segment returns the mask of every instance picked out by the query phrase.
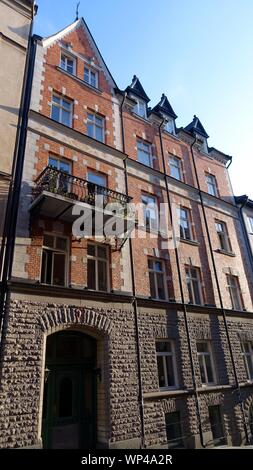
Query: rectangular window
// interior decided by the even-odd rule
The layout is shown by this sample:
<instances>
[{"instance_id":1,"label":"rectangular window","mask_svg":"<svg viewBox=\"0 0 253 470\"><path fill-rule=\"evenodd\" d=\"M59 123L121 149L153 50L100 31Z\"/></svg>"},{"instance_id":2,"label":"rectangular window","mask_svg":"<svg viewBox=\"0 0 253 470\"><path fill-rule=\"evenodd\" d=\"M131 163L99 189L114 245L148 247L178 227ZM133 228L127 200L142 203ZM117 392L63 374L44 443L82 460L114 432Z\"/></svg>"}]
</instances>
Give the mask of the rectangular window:
<instances>
[{"instance_id":1,"label":"rectangular window","mask_svg":"<svg viewBox=\"0 0 253 470\"><path fill-rule=\"evenodd\" d=\"M51 178L50 183L50 190L55 189L60 190L64 192L66 192L70 191L70 183L69 179L67 175L71 175L71 163L65 160L57 158L57 157L51 155L50 157L49 155L48 165L53 168L59 171L60 172L55 175L55 178Z\"/></svg>"},{"instance_id":2,"label":"rectangular window","mask_svg":"<svg viewBox=\"0 0 253 470\"><path fill-rule=\"evenodd\" d=\"M149 195L143 194L141 200L142 198L144 221L145 227L149 229L157 229L158 227L158 210L157 201L156 197L151 196Z\"/></svg>"},{"instance_id":3,"label":"rectangular window","mask_svg":"<svg viewBox=\"0 0 253 470\"><path fill-rule=\"evenodd\" d=\"M162 390L166 390L170 388L174 388L177 387L176 366L176 362L175 355L174 346L173 342L165 340L160 340L156 342L156 352L158 373L159 383L159 388Z\"/></svg>"},{"instance_id":4,"label":"rectangular window","mask_svg":"<svg viewBox=\"0 0 253 470\"><path fill-rule=\"evenodd\" d=\"M98 73L91 69L85 66L84 69L84 81L95 88L98 88Z\"/></svg>"},{"instance_id":5,"label":"rectangular window","mask_svg":"<svg viewBox=\"0 0 253 470\"><path fill-rule=\"evenodd\" d=\"M249 231L252 235L253 233L253 217L248 217L249 229Z\"/></svg>"},{"instance_id":6,"label":"rectangular window","mask_svg":"<svg viewBox=\"0 0 253 470\"><path fill-rule=\"evenodd\" d=\"M241 344L241 348L245 366L247 374L248 380L253 380L253 343L249 342L244 342L242 343Z\"/></svg>"},{"instance_id":7,"label":"rectangular window","mask_svg":"<svg viewBox=\"0 0 253 470\"><path fill-rule=\"evenodd\" d=\"M165 124L164 129L169 133L174 135L175 133L175 127L174 120L172 119L168 119Z\"/></svg>"},{"instance_id":8,"label":"rectangular window","mask_svg":"<svg viewBox=\"0 0 253 470\"><path fill-rule=\"evenodd\" d=\"M210 174L206 174L206 180L207 188L207 192L211 195L218 197L218 193L217 184L215 176Z\"/></svg>"},{"instance_id":9,"label":"rectangular window","mask_svg":"<svg viewBox=\"0 0 253 470\"><path fill-rule=\"evenodd\" d=\"M227 285L230 296L231 301L231 305L234 310L242 310L243 308L243 304L240 289L239 281L237 276L231 275L227 275Z\"/></svg>"},{"instance_id":10,"label":"rectangular window","mask_svg":"<svg viewBox=\"0 0 253 470\"><path fill-rule=\"evenodd\" d=\"M150 282L150 289L151 297L155 299L165 300L167 296L165 280L165 270L163 261L155 259L148 259L149 276Z\"/></svg>"},{"instance_id":11,"label":"rectangular window","mask_svg":"<svg viewBox=\"0 0 253 470\"><path fill-rule=\"evenodd\" d=\"M105 133L104 130L104 118L96 114L88 113L87 118L87 132L88 136L93 138L101 142L104 142Z\"/></svg>"},{"instance_id":12,"label":"rectangular window","mask_svg":"<svg viewBox=\"0 0 253 470\"><path fill-rule=\"evenodd\" d=\"M90 183L94 183L93 184L105 187L107 186L107 176L102 173L97 172L90 170L89 169L87 175L87 179Z\"/></svg>"},{"instance_id":13,"label":"rectangular window","mask_svg":"<svg viewBox=\"0 0 253 470\"><path fill-rule=\"evenodd\" d=\"M178 213L180 229L180 238L187 240L193 240L192 233L191 218L190 211L189 209L182 207L181 206L179 210L178 208Z\"/></svg>"},{"instance_id":14,"label":"rectangular window","mask_svg":"<svg viewBox=\"0 0 253 470\"><path fill-rule=\"evenodd\" d=\"M231 252L231 247L230 240L228 234L227 227L225 223L220 221L216 221L215 225L217 233L219 239L220 249L227 252Z\"/></svg>"},{"instance_id":15,"label":"rectangular window","mask_svg":"<svg viewBox=\"0 0 253 470\"><path fill-rule=\"evenodd\" d=\"M170 176L178 180L183 181L182 164L181 159L177 157L173 156L170 156L169 159L170 172Z\"/></svg>"},{"instance_id":16,"label":"rectangular window","mask_svg":"<svg viewBox=\"0 0 253 470\"><path fill-rule=\"evenodd\" d=\"M151 146L150 144L141 140L137 140L137 148L138 160L141 164L142 163L147 166L152 167L153 165L152 161Z\"/></svg>"},{"instance_id":17,"label":"rectangular window","mask_svg":"<svg viewBox=\"0 0 253 470\"><path fill-rule=\"evenodd\" d=\"M170 448L182 448L184 447L182 437L181 421L180 417L180 413L181 412L177 411L175 412L167 413L165 414L166 434L168 446Z\"/></svg>"},{"instance_id":18,"label":"rectangular window","mask_svg":"<svg viewBox=\"0 0 253 470\"><path fill-rule=\"evenodd\" d=\"M73 108L72 102L56 94L53 94L52 99L51 114L51 118L56 121L61 123L69 127L72 127L72 106Z\"/></svg>"},{"instance_id":19,"label":"rectangular window","mask_svg":"<svg viewBox=\"0 0 253 470\"><path fill-rule=\"evenodd\" d=\"M224 430L222 418L221 409L219 405L214 405L216 406L209 406L208 408L209 414L209 418L210 422L214 445L220 445L225 444Z\"/></svg>"},{"instance_id":20,"label":"rectangular window","mask_svg":"<svg viewBox=\"0 0 253 470\"><path fill-rule=\"evenodd\" d=\"M43 241L42 255L41 276L41 283L52 285L66 286L67 281L67 269L68 247L68 241L66 237L56 236L49 234L45 234Z\"/></svg>"},{"instance_id":21,"label":"rectangular window","mask_svg":"<svg viewBox=\"0 0 253 470\"><path fill-rule=\"evenodd\" d=\"M201 342L197 342L197 351L200 370L201 380L203 385L208 385L213 384L215 383L214 368L212 353L211 349L211 345L209 341L199 341Z\"/></svg>"},{"instance_id":22,"label":"rectangular window","mask_svg":"<svg viewBox=\"0 0 253 470\"><path fill-rule=\"evenodd\" d=\"M88 243L87 248L87 283L88 289L100 291L108 291L109 285L109 263L108 248L106 245L102 245L90 243Z\"/></svg>"},{"instance_id":23,"label":"rectangular window","mask_svg":"<svg viewBox=\"0 0 253 470\"><path fill-rule=\"evenodd\" d=\"M61 55L61 59L60 66L61 68L69 73L74 75L75 74L76 66L76 60L73 58L63 53Z\"/></svg>"},{"instance_id":24,"label":"rectangular window","mask_svg":"<svg viewBox=\"0 0 253 470\"><path fill-rule=\"evenodd\" d=\"M140 100L135 97L134 96L134 100L138 102L137 103L134 108L134 113L141 117L145 119L147 118L146 103L144 101Z\"/></svg>"},{"instance_id":25,"label":"rectangular window","mask_svg":"<svg viewBox=\"0 0 253 470\"><path fill-rule=\"evenodd\" d=\"M199 268L191 267L186 267L186 280L188 291L189 297L189 301L190 303L199 305L203 304L203 298L201 284L200 276L200 272Z\"/></svg>"}]
</instances>

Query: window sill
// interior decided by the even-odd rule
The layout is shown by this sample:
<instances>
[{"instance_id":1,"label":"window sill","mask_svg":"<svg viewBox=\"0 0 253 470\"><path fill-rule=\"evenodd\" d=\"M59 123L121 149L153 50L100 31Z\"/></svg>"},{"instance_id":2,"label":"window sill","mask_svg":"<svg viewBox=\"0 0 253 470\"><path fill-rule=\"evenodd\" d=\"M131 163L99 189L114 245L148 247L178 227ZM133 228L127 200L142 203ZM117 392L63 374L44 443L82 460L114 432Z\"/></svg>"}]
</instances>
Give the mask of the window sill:
<instances>
[{"instance_id":1,"label":"window sill","mask_svg":"<svg viewBox=\"0 0 253 470\"><path fill-rule=\"evenodd\" d=\"M99 94L102 94L102 90L101 90L98 88L94 87L88 83L81 79L75 75L70 73L58 66L57 65L57 70L72 78L78 82L82 85L83 85L93 91Z\"/></svg>"},{"instance_id":2,"label":"window sill","mask_svg":"<svg viewBox=\"0 0 253 470\"><path fill-rule=\"evenodd\" d=\"M201 244L196 240L191 240L185 239L180 237L179 241L181 242L195 246L199 246Z\"/></svg>"},{"instance_id":3,"label":"window sill","mask_svg":"<svg viewBox=\"0 0 253 470\"><path fill-rule=\"evenodd\" d=\"M192 390L190 389L184 390L186 389L181 389L178 387L176 388L172 388L164 390L161 390L153 392L148 392L144 393L144 398L147 399L151 399L162 398L166 396L167 396L188 395L192 393Z\"/></svg>"},{"instance_id":4,"label":"window sill","mask_svg":"<svg viewBox=\"0 0 253 470\"><path fill-rule=\"evenodd\" d=\"M132 112L132 115L137 118L141 120L143 122L147 124L150 124L150 121L148 119L141 116L134 112Z\"/></svg>"},{"instance_id":5,"label":"window sill","mask_svg":"<svg viewBox=\"0 0 253 470\"><path fill-rule=\"evenodd\" d=\"M219 249L215 250L217 253L224 254L224 255L232 257L236 257L236 254L234 252L230 252L225 250Z\"/></svg>"}]
</instances>

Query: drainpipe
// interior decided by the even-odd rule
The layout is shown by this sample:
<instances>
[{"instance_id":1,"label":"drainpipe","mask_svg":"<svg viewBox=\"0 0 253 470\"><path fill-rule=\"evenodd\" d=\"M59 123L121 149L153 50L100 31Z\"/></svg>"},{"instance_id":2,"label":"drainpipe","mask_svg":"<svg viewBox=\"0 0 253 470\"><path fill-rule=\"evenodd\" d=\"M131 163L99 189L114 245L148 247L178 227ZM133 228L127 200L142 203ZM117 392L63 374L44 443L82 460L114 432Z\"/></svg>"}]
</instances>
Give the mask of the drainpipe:
<instances>
[{"instance_id":1,"label":"drainpipe","mask_svg":"<svg viewBox=\"0 0 253 470\"><path fill-rule=\"evenodd\" d=\"M232 346L230 338L225 309L224 308L222 296L219 282L216 265L212 247L212 245L206 214L203 198L198 175L197 170L196 162L194 153L193 148L196 142L196 135L191 145L191 153L194 169L201 205L208 242L214 273L217 288L221 310L227 339L232 365L239 401L243 420L245 435L247 444L250 443L247 426L247 423L241 395L241 391L236 368L233 352Z\"/></svg>"},{"instance_id":2,"label":"drainpipe","mask_svg":"<svg viewBox=\"0 0 253 470\"><path fill-rule=\"evenodd\" d=\"M142 381L141 362L140 340L139 329L138 308L138 304L136 296L136 287L134 267L134 260L132 240L130 236L129 241L130 260L131 268L132 290L133 294L132 303L134 312L135 330L137 357L138 383L138 397L140 410L141 432L141 448L145 448L145 427L144 408L143 385ZM122 149L125 154L125 136L124 131L123 112L123 108L126 98L127 94L125 91L124 97L120 106L121 125L122 145ZM124 159L124 175L125 179L126 195L129 196L128 182L127 167L127 163L128 155Z\"/></svg>"},{"instance_id":3,"label":"drainpipe","mask_svg":"<svg viewBox=\"0 0 253 470\"><path fill-rule=\"evenodd\" d=\"M243 214L243 210L246 205L247 205L249 198L250 197L246 196L244 201L240 207L239 210L239 218L242 228L245 240L249 258L252 270L253 272L253 257L250 243L248 238L248 234Z\"/></svg>"},{"instance_id":4,"label":"drainpipe","mask_svg":"<svg viewBox=\"0 0 253 470\"><path fill-rule=\"evenodd\" d=\"M190 362L192 378L193 387L196 405L197 414L199 429L200 439L202 447L205 448L206 446L204 442L203 430L201 418L200 406L195 375L193 355L190 336L189 327L187 316L187 309L184 296L183 284L182 280L179 255L177 245L175 230L175 226L173 220L173 215L172 206L168 183L166 171L165 155L163 145L162 132L161 130L165 120L163 119L162 123L159 126L159 132L160 144L162 156L164 178L168 203L170 217L173 235L173 239L176 258L177 269L178 273L181 300L183 308L184 319L188 345Z\"/></svg>"},{"instance_id":5,"label":"drainpipe","mask_svg":"<svg viewBox=\"0 0 253 470\"><path fill-rule=\"evenodd\" d=\"M12 170L13 174L9 192L6 213L3 240L1 256L1 260L3 264L2 271L1 287L0 310L0 358L1 354L3 333L3 326L5 319L5 311L9 296L8 282L11 277L15 244L16 229L23 170L27 132L28 119L28 115L30 104L36 49L36 37L33 36L34 17L36 13L37 9L33 1L32 12L32 17L29 34L27 55L26 60L22 92L19 119L15 147L14 157Z\"/></svg>"}]
</instances>

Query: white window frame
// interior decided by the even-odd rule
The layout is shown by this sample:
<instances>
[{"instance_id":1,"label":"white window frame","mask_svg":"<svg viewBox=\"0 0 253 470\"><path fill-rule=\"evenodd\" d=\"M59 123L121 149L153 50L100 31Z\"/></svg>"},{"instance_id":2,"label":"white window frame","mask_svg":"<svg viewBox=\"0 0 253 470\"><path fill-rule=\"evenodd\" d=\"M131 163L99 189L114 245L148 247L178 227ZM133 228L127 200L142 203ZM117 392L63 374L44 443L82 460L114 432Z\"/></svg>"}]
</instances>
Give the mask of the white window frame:
<instances>
[{"instance_id":1,"label":"white window frame","mask_svg":"<svg viewBox=\"0 0 253 470\"><path fill-rule=\"evenodd\" d=\"M201 275L200 268L193 266L186 265L188 266L185 266L186 280L186 281L189 298L189 301L191 304L189 290L188 286L189 284L187 281L187 277L190 281L190 283L193 301L192 304L195 305L203 305L204 303L203 292L201 279ZM198 285L199 295L200 299L200 303L196 303L195 295L193 285L193 281L197 281ZM193 269L196 273L196 276L193 276L192 273ZM187 272L191 273L188 277Z\"/></svg>"},{"instance_id":2,"label":"white window frame","mask_svg":"<svg viewBox=\"0 0 253 470\"><path fill-rule=\"evenodd\" d=\"M213 196L218 197L218 190L217 181L215 175L214 175L207 173L205 174L206 178L207 190L208 194L212 195ZM211 189L211 191L208 190Z\"/></svg>"},{"instance_id":3,"label":"white window frame","mask_svg":"<svg viewBox=\"0 0 253 470\"><path fill-rule=\"evenodd\" d=\"M58 122L69 127L71 128L73 127L73 102L57 93L53 92L52 96L51 109L51 119L53 119L54 120L52 116L53 112L53 107L57 107L59 110L59 121L55 120L55 122ZM63 123L62 116L62 111L64 110L70 113L70 122L69 126L68 125ZM63 102L70 104L70 109L68 109L64 108ZM54 101L53 100L54 97L58 98L60 100L60 104L59 104Z\"/></svg>"},{"instance_id":4,"label":"white window frame","mask_svg":"<svg viewBox=\"0 0 253 470\"><path fill-rule=\"evenodd\" d=\"M98 72L91 68L85 64L84 67L84 82L91 86L92 87L98 89ZM92 84L92 80L91 77L93 73L95 77L95 85ZM86 69L88 72L88 80L89 81L85 80L86 73Z\"/></svg>"},{"instance_id":5,"label":"white window frame","mask_svg":"<svg viewBox=\"0 0 253 470\"><path fill-rule=\"evenodd\" d=\"M201 382L203 387L213 386L213 385L217 384L216 370L215 368L213 354L211 343L211 341L205 340L198 340L196 343L196 348L199 343L206 344L207 346L207 351L205 352L197 352L199 366L200 376ZM210 356L210 361L213 378L213 382L208 382L208 379L206 362L205 358L206 356ZM199 357L202 356L203 358L204 373L205 377L205 381L203 384L201 376L200 360Z\"/></svg>"},{"instance_id":6,"label":"white window frame","mask_svg":"<svg viewBox=\"0 0 253 470\"><path fill-rule=\"evenodd\" d=\"M176 360L175 345L174 341L167 339L156 339L156 344L159 343L170 343L171 347L171 353L170 351L166 351L162 352L156 350L156 358L159 357L163 357L163 363L164 375L166 384L163 388L159 386L159 390L163 391L164 390L171 390L179 388L178 381L177 365ZM167 356L173 357L172 358L173 373L174 379L174 385L168 385L168 377L166 359ZM158 362L157 364L157 368L158 384L159 384L159 377Z\"/></svg>"},{"instance_id":7,"label":"white window frame","mask_svg":"<svg viewBox=\"0 0 253 470\"><path fill-rule=\"evenodd\" d=\"M243 310L244 306L242 297L241 292L239 280L237 276L230 274L226 274L227 280L227 286L230 297L232 309L237 310ZM236 303L238 300L238 304L239 308L237 308Z\"/></svg>"},{"instance_id":8,"label":"white window frame","mask_svg":"<svg viewBox=\"0 0 253 470\"><path fill-rule=\"evenodd\" d=\"M248 220L249 232L251 234L253 234L253 216L247 216Z\"/></svg>"},{"instance_id":9,"label":"white window frame","mask_svg":"<svg viewBox=\"0 0 253 470\"><path fill-rule=\"evenodd\" d=\"M248 359L251 363L251 365L252 371L253 371L253 343L249 341L243 341L242 343L241 341L241 346L242 354L246 371L247 373L248 381L252 382L253 380L253 372L252 373L252 376L251 376L248 363ZM245 346L247 343L249 351L248 352L245 350Z\"/></svg>"},{"instance_id":10,"label":"white window frame","mask_svg":"<svg viewBox=\"0 0 253 470\"><path fill-rule=\"evenodd\" d=\"M147 193L142 193L141 198L142 205L143 207L143 211L144 225L147 229L156 230L158 229L158 215L159 211L158 210L158 206L157 197L149 194ZM149 199L148 203L144 202L144 198ZM150 217L148 218L146 213L150 213ZM149 225L147 224L147 220L151 221L150 222ZM152 214L156 215L154 216L156 217L152 217Z\"/></svg>"},{"instance_id":11,"label":"white window frame","mask_svg":"<svg viewBox=\"0 0 253 470\"><path fill-rule=\"evenodd\" d=\"M154 274L154 280L156 295L156 297L151 297L157 300L167 301L168 297L168 293L166 275L166 270L164 260L160 259L161 258L148 257L148 271ZM158 289L157 274L162 274L163 276L164 295L164 299L159 298L158 295ZM162 271L157 271L159 270L154 269L154 263L152 268L149 267L149 261L153 262L153 263L157 262L161 263L162 269ZM151 294L151 282L150 284L150 296Z\"/></svg>"},{"instance_id":12,"label":"white window frame","mask_svg":"<svg viewBox=\"0 0 253 470\"><path fill-rule=\"evenodd\" d=\"M151 144L139 138L137 138L137 157L139 162L149 167L153 168L153 162L152 149ZM139 152L142 152L149 160L149 164L144 163L140 160L139 156Z\"/></svg>"},{"instance_id":13,"label":"white window frame","mask_svg":"<svg viewBox=\"0 0 253 470\"><path fill-rule=\"evenodd\" d=\"M110 271L109 250L109 246L105 244L93 243L95 242L88 241L87 244L87 288L88 286L88 259L91 259L95 261L95 287L94 291L103 292L109 292L110 288ZM98 261L102 261L106 263L107 283L107 289L104 291L98 289L99 284L98 265ZM97 251L98 247L104 247L106 250L106 258L101 258L97 255ZM88 252L88 245L96 246L95 247L95 255L89 255ZM89 289L92 290L94 289Z\"/></svg>"},{"instance_id":14,"label":"white window frame","mask_svg":"<svg viewBox=\"0 0 253 470\"><path fill-rule=\"evenodd\" d=\"M169 160L170 176L175 179L179 181L183 181L183 172L182 161L179 157L170 154L169 156ZM177 176L173 176L172 173L172 168L173 168L178 172L179 178Z\"/></svg>"},{"instance_id":15,"label":"white window frame","mask_svg":"<svg viewBox=\"0 0 253 470\"><path fill-rule=\"evenodd\" d=\"M173 118L166 118L166 121L164 125L164 130L171 135L175 135L175 123Z\"/></svg>"},{"instance_id":16,"label":"white window frame","mask_svg":"<svg viewBox=\"0 0 253 470\"><path fill-rule=\"evenodd\" d=\"M105 118L102 116L94 112L88 110L87 115L87 135L92 138L98 141L104 143L105 141ZM102 129L102 140L97 139L96 136L96 128ZM91 124L92 126L93 132L93 136L89 135L88 132L88 124ZM101 126L96 123L96 118L100 120L101 120ZM94 117L91 120L90 116Z\"/></svg>"},{"instance_id":17,"label":"white window frame","mask_svg":"<svg viewBox=\"0 0 253 470\"><path fill-rule=\"evenodd\" d=\"M138 116L144 119L147 119L147 105L145 101L138 98L134 97L134 99L137 103L134 107L133 112ZM142 111L143 109L143 113Z\"/></svg>"},{"instance_id":18,"label":"white window frame","mask_svg":"<svg viewBox=\"0 0 253 470\"><path fill-rule=\"evenodd\" d=\"M215 220L215 226L218 238L219 239L220 249L229 253L231 252L231 245L230 238L228 233L227 226L225 222L219 220ZM221 247L223 243L225 247ZM219 230L219 225L221 228L221 230Z\"/></svg>"},{"instance_id":19,"label":"white window frame","mask_svg":"<svg viewBox=\"0 0 253 470\"><path fill-rule=\"evenodd\" d=\"M69 247L69 238L66 236L59 233L51 232L44 232L43 235L43 242L41 252L40 274L40 283L45 285L58 286L60 285L54 284L53 285L52 280L54 269L54 258L53 256L52 261L51 284L47 284L46 282L42 281L42 266L43 254L43 250L46 250L59 253L64 253L65 255L65 263L64 282L64 286L60 287L64 287L68 286L69 278L69 262L70 258ZM57 238L61 238L66 240L66 250L67 251L56 248L56 240ZM53 248L46 245L44 245L44 238L45 236L49 236L54 238L54 246Z\"/></svg>"},{"instance_id":20,"label":"white window frame","mask_svg":"<svg viewBox=\"0 0 253 470\"><path fill-rule=\"evenodd\" d=\"M61 51L60 64L60 68L68 73L72 75L76 75L76 58L69 54L64 51ZM67 68L67 61L70 60L73 62L73 72L70 72ZM64 66L62 66L62 64L64 61Z\"/></svg>"},{"instance_id":21,"label":"white window frame","mask_svg":"<svg viewBox=\"0 0 253 470\"><path fill-rule=\"evenodd\" d=\"M191 218L191 213L190 209L183 206L180 206L180 207L178 210L179 223L180 237L181 239L186 240L192 241L193 239L193 234ZM185 235L185 228L181 223L181 222L184 223L186 222L188 227L189 233L189 237L191 238L187 238ZM186 217L182 216L182 212L183 210L186 214ZM181 236L181 229L183 233L183 236Z\"/></svg>"}]
</instances>

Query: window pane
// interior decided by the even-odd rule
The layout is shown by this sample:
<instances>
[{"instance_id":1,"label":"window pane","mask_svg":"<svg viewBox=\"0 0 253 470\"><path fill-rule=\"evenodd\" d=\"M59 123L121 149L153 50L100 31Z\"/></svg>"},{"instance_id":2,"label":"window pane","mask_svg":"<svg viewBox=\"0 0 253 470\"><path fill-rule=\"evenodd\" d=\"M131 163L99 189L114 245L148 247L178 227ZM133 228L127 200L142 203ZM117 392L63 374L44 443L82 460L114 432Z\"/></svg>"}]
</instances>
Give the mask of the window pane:
<instances>
[{"instance_id":1,"label":"window pane","mask_svg":"<svg viewBox=\"0 0 253 470\"><path fill-rule=\"evenodd\" d=\"M180 419L180 412L174 412L170 413L166 413L165 417L166 429L167 441L169 442L177 440L177 442L175 442L175 447L177 443L179 447L180 446L183 446L182 441L182 435Z\"/></svg>"},{"instance_id":2,"label":"window pane","mask_svg":"<svg viewBox=\"0 0 253 470\"><path fill-rule=\"evenodd\" d=\"M53 256L53 284L56 285L61 285L61 286L65 285L65 254L59 253L54 253Z\"/></svg>"},{"instance_id":3,"label":"window pane","mask_svg":"<svg viewBox=\"0 0 253 470\"><path fill-rule=\"evenodd\" d=\"M65 238L57 237L56 240L56 247L57 249L66 250L67 246L67 240Z\"/></svg>"},{"instance_id":4,"label":"window pane","mask_svg":"<svg viewBox=\"0 0 253 470\"><path fill-rule=\"evenodd\" d=\"M210 406L209 409L209 417L213 438L214 440L220 438L224 436L223 426L221 416L220 410L220 406Z\"/></svg>"},{"instance_id":5,"label":"window pane","mask_svg":"<svg viewBox=\"0 0 253 470\"><path fill-rule=\"evenodd\" d=\"M156 298L156 294L155 283L154 273L153 272L149 272L150 286L150 293L152 298Z\"/></svg>"},{"instance_id":6,"label":"window pane","mask_svg":"<svg viewBox=\"0 0 253 470\"><path fill-rule=\"evenodd\" d=\"M91 72L91 85L95 87L96 87L96 74L93 72Z\"/></svg>"},{"instance_id":7,"label":"window pane","mask_svg":"<svg viewBox=\"0 0 253 470\"><path fill-rule=\"evenodd\" d=\"M171 343L168 341L157 341L156 344L156 351L159 352L171 352Z\"/></svg>"},{"instance_id":8,"label":"window pane","mask_svg":"<svg viewBox=\"0 0 253 470\"><path fill-rule=\"evenodd\" d=\"M89 68L88 70L85 66L84 71L84 80L89 83Z\"/></svg>"},{"instance_id":9,"label":"window pane","mask_svg":"<svg viewBox=\"0 0 253 470\"><path fill-rule=\"evenodd\" d=\"M208 383L213 383L214 381L213 373L212 371L211 360L210 355L206 355L205 357L206 367Z\"/></svg>"},{"instance_id":10,"label":"window pane","mask_svg":"<svg viewBox=\"0 0 253 470\"><path fill-rule=\"evenodd\" d=\"M208 352L208 347L206 343L202 342L198 342L197 345L197 351L200 352Z\"/></svg>"},{"instance_id":11,"label":"window pane","mask_svg":"<svg viewBox=\"0 0 253 470\"><path fill-rule=\"evenodd\" d=\"M162 274L156 274L157 278L157 282L158 296L159 299L165 299L165 295L164 280L164 275Z\"/></svg>"},{"instance_id":12,"label":"window pane","mask_svg":"<svg viewBox=\"0 0 253 470\"><path fill-rule=\"evenodd\" d=\"M70 124L70 115L69 111L67 111L63 109L62 110L62 124L67 125L65 126L70 126L71 122Z\"/></svg>"},{"instance_id":13,"label":"window pane","mask_svg":"<svg viewBox=\"0 0 253 470\"><path fill-rule=\"evenodd\" d=\"M249 355L247 355L246 358L248 367L249 377L247 378L252 379L253 379L253 357Z\"/></svg>"},{"instance_id":14,"label":"window pane","mask_svg":"<svg viewBox=\"0 0 253 470\"><path fill-rule=\"evenodd\" d=\"M204 385L206 382L205 372L204 365L204 356L200 355L199 354L198 360L199 358L199 364L201 377L201 381Z\"/></svg>"},{"instance_id":15,"label":"window pane","mask_svg":"<svg viewBox=\"0 0 253 470\"><path fill-rule=\"evenodd\" d=\"M70 164L66 162L62 161L60 161L59 164L60 170L69 174L70 172Z\"/></svg>"},{"instance_id":16,"label":"window pane","mask_svg":"<svg viewBox=\"0 0 253 470\"><path fill-rule=\"evenodd\" d=\"M168 387L169 386L175 386L174 368L173 367L173 359L171 355L170 356L166 356L167 374Z\"/></svg>"},{"instance_id":17,"label":"window pane","mask_svg":"<svg viewBox=\"0 0 253 470\"><path fill-rule=\"evenodd\" d=\"M201 298L200 293L199 282L197 280L193 280L192 282L194 294L194 303L197 304L201 304Z\"/></svg>"},{"instance_id":18,"label":"window pane","mask_svg":"<svg viewBox=\"0 0 253 470\"><path fill-rule=\"evenodd\" d=\"M54 105L52 105L52 107L51 118L56 121L60 122L60 108Z\"/></svg>"},{"instance_id":19,"label":"window pane","mask_svg":"<svg viewBox=\"0 0 253 470\"><path fill-rule=\"evenodd\" d=\"M46 235L48 234L44 235L43 245L48 247L53 248L54 246L54 237L50 235Z\"/></svg>"},{"instance_id":20,"label":"window pane","mask_svg":"<svg viewBox=\"0 0 253 470\"><path fill-rule=\"evenodd\" d=\"M163 363L163 356L157 356L157 361L158 373L159 383L159 387L165 387L166 385L165 377L165 373Z\"/></svg>"},{"instance_id":21,"label":"window pane","mask_svg":"<svg viewBox=\"0 0 253 470\"><path fill-rule=\"evenodd\" d=\"M106 247L101 246L97 246L97 256L100 258L107 259L107 251Z\"/></svg>"},{"instance_id":22,"label":"window pane","mask_svg":"<svg viewBox=\"0 0 253 470\"><path fill-rule=\"evenodd\" d=\"M95 260L91 259L88 259L87 270L87 278L88 276L87 282L88 288L94 290L96 289L96 277L95 264Z\"/></svg>"},{"instance_id":23,"label":"window pane","mask_svg":"<svg viewBox=\"0 0 253 470\"><path fill-rule=\"evenodd\" d=\"M93 256L95 256L95 245L91 244L88 244L87 249L87 251L88 255Z\"/></svg>"},{"instance_id":24,"label":"window pane","mask_svg":"<svg viewBox=\"0 0 253 470\"><path fill-rule=\"evenodd\" d=\"M98 290L105 291L107 291L107 263L99 260L98 263Z\"/></svg>"},{"instance_id":25,"label":"window pane","mask_svg":"<svg viewBox=\"0 0 253 470\"><path fill-rule=\"evenodd\" d=\"M49 165L56 169L60 168L59 167L59 161L56 159L52 157L49 157Z\"/></svg>"},{"instance_id":26,"label":"window pane","mask_svg":"<svg viewBox=\"0 0 253 470\"><path fill-rule=\"evenodd\" d=\"M53 95L52 99L54 103L60 104L60 97L56 95Z\"/></svg>"},{"instance_id":27,"label":"window pane","mask_svg":"<svg viewBox=\"0 0 253 470\"><path fill-rule=\"evenodd\" d=\"M104 136L103 129L99 127L96 127L96 139L99 141L103 142L104 138Z\"/></svg>"},{"instance_id":28,"label":"window pane","mask_svg":"<svg viewBox=\"0 0 253 470\"><path fill-rule=\"evenodd\" d=\"M87 122L87 132L88 136L93 138L94 136L94 124L90 122Z\"/></svg>"}]
</instances>

